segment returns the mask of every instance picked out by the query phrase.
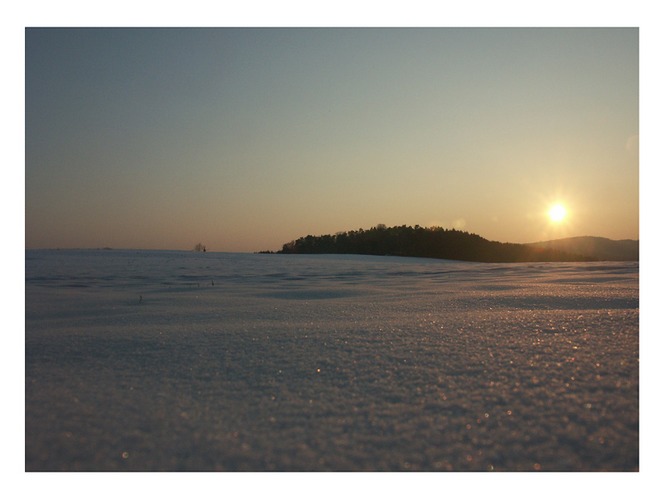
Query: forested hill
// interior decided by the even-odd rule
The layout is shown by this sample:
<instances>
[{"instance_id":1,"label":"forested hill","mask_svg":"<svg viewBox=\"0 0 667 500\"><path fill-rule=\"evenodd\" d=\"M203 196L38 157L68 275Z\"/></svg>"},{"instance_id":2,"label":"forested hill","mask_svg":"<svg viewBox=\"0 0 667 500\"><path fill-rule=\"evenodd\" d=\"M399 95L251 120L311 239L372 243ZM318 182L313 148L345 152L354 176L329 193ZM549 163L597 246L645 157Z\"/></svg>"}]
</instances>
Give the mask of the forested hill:
<instances>
[{"instance_id":1,"label":"forested hill","mask_svg":"<svg viewBox=\"0 0 667 500\"><path fill-rule=\"evenodd\" d=\"M522 244L504 243L487 240L478 235L453 229L444 229L440 227L401 226L389 227L379 225L370 229L342 232L332 235L313 236L309 235L285 244L278 253L289 254L357 254L403 256L434 258L483 262L534 262L557 261L589 261L602 260L595 256L571 253L555 248Z\"/></svg>"}]
</instances>

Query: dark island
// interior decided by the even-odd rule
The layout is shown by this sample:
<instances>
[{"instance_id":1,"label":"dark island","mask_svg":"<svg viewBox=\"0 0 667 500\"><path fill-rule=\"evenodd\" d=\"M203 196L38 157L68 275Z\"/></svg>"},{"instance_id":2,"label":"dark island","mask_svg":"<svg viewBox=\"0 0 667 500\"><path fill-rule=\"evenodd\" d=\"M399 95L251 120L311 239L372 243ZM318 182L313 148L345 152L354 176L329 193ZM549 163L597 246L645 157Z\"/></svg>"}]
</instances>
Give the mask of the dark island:
<instances>
[{"instance_id":1,"label":"dark island","mask_svg":"<svg viewBox=\"0 0 667 500\"><path fill-rule=\"evenodd\" d=\"M557 240L561 244L555 245L553 241L527 244L504 243L488 240L478 235L455 229L445 229L441 227L401 226L390 227L380 224L367 230L362 229L336 233L336 235L306 236L285 244L277 253L286 254L353 254L398 256L432 258L482 262L559 262L614 260L638 260L638 241L626 240L619 242L602 238L581 237ZM598 241L597 246L569 245L569 241L577 241L581 243L582 238ZM599 245L600 241L604 241L606 245ZM581 249L587 249L586 253L581 253ZM606 251L600 252L602 246ZM630 249L626 251L630 241Z\"/></svg>"}]
</instances>

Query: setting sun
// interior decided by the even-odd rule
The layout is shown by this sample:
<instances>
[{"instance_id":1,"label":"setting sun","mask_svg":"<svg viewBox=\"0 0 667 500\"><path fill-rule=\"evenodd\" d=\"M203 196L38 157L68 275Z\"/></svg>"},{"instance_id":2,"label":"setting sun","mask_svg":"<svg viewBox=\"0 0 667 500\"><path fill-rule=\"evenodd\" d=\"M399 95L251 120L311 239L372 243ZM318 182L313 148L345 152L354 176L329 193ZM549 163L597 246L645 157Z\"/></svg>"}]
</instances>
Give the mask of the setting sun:
<instances>
[{"instance_id":1,"label":"setting sun","mask_svg":"<svg viewBox=\"0 0 667 500\"><path fill-rule=\"evenodd\" d=\"M549 210L548 215L550 220L555 223L559 223L563 221L567 215L567 211L563 205L559 204L554 204Z\"/></svg>"}]
</instances>

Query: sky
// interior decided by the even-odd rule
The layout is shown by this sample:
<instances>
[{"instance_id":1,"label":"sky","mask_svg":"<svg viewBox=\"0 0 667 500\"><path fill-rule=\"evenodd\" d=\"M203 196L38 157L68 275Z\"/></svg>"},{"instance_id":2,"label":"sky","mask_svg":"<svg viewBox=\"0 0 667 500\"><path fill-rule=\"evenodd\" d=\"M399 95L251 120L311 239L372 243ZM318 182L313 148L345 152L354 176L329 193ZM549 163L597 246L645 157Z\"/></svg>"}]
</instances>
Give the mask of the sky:
<instances>
[{"instance_id":1,"label":"sky","mask_svg":"<svg viewBox=\"0 0 667 500\"><path fill-rule=\"evenodd\" d=\"M275 251L294 238L376 226L415 225L462 229L496 241L523 243L573 236L599 236L615 239L639 239L639 30L635 28L366 28L38 29L25 29L25 239L27 248L100 248L190 249L200 241L213 251ZM563 207L558 218L548 216L557 202Z\"/></svg>"}]
</instances>

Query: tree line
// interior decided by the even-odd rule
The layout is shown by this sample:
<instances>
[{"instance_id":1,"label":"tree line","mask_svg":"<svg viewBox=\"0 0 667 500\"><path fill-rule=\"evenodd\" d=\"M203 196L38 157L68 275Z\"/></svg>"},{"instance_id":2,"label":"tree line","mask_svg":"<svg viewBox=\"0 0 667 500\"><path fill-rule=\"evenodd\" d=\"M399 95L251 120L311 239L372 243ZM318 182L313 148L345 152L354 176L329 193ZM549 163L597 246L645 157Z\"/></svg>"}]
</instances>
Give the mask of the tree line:
<instances>
[{"instance_id":1,"label":"tree line","mask_svg":"<svg viewBox=\"0 0 667 500\"><path fill-rule=\"evenodd\" d=\"M353 254L403 256L446 259L482 262L535 262L558 261L589 261L598 259L554 249L537 248L529 245L490 241L478 235L455 229L445 229L441 227L401 226L390 227L380 224L369 229L362 229L317 236L309 235L287 243L276 253L289 254Z\"/></svg>"}]
</instances>

